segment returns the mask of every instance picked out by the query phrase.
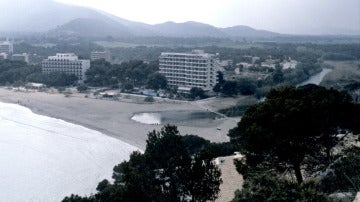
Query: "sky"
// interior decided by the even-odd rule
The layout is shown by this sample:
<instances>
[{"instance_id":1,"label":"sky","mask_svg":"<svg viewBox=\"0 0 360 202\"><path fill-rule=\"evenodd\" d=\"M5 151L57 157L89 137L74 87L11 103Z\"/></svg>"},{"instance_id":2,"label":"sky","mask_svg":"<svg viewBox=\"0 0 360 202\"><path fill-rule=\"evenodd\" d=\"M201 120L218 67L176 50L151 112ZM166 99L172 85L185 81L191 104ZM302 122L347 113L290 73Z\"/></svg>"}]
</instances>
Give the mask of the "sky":
<instances>
[{"instance_id":1,"label":"sky","mask_svg":"<svg viewBox=\"0 0 360 202\"><path fill-rule=\"evenodd\" d=\"M195 21L212 25L218 27L228 27L238 25L246 25L257 29L261 29L288 34L360 34L360 0L55 0L60 2L85 6L102 10L125 19L152 24L162 23L168 21L180 22L191 21Z\"/></svg>"}]
</instances>

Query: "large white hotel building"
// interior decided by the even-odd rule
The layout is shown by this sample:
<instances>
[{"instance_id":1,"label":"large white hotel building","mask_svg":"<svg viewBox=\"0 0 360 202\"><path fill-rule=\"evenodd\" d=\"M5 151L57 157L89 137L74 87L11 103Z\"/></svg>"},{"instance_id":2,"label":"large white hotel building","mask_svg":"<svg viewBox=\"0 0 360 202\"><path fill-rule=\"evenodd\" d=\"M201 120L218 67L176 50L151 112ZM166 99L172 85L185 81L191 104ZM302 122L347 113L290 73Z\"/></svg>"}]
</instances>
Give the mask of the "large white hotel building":
<instances>
[{"instance_id":1,"label":"large white hotel building","mask_svg":"<svg viewBox=\"0 0 360 202\"><path fill-rule=\"evenodd\" d=\"M79 60L77 56L73 53L57 53L56 56L49 56L48 59L44 59L42 62L42 72L45 73L58 72L62 72L68 74L73 74L77 76L80 82L83 82L86 78L85 73L90 67L90 60Z\"/></svg>"},{"instance_id":2,"label":"large white hotel building","mask_svg":"<svg viewBox=\"0 0 360 202\"><path fill-rule=\"evenodd\" d=\"M159 65L160 73L164 75L168 81L168 85L171 87L177 86L179 90L184 92L189 91L193 87L197 87L201 88L206 91L211 91L217 82L217 72L219 69L219 61L215 54L211 54L205 53L201 50L195 50L190 53L180 53L164 52L160 54L159 61Z\"/></svg>"}]
</instances>

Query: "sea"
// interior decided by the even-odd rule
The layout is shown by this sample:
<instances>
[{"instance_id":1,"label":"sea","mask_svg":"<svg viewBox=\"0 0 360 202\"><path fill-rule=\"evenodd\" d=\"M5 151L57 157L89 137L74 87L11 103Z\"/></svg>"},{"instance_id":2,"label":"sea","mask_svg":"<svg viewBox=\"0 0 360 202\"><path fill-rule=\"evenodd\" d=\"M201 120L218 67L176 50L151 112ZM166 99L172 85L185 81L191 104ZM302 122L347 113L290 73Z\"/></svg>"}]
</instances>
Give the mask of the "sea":
<instances>
[{"instance_id":1,"label":"sea","mask_svg":"<svg viewBox=\"0 0 360 202\"><path fill-rule=\"evenodd\" d=\"M139 149L119 140L90 129L58 119L40 115L34 113L29 109L19 105L0 102L0 201L60 201L66 196L73 194L77 194L82 196L89 195L96 192L96 186L101 180L106 179L111 181L112 171L114 166L128 159L131 153Z\"/></svg>"}]
</instances>

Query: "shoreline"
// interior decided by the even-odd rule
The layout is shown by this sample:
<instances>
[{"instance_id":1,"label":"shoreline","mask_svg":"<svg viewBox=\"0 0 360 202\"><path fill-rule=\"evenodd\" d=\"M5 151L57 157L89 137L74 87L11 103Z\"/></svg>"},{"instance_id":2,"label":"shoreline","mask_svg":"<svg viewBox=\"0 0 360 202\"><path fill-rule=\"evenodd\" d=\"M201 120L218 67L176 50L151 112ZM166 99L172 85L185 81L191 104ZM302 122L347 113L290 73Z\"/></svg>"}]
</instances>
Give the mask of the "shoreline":
<instances>
[{"instance_id":1,"label":"shoreline","mask_svg":"<svg viewBox=\"0 0 360 202\"><path fill-rule=\"evenodd\" d=\"M207 111L202 107L198 106L198 104L190 102L157 102L150 104L142 104L89 98L85 98L83 94L75 94L67 97L63 94L57 93L35 92L18 92L0 87L0 102L16 104L29 108L34 113L59 119L91 129L98 131L105 135L113 137L138 148L144 151L146 146L147 133L154 130L160 130L163 125L147 125L131 120L131 117L136 113L162 111ZM179 130L182 135L189 134L197 135L213 142L225 142L229 140L226 135L228 130L236 126L240 118L224 118L216 120L210 121L204 123L198 122L188 122L184 124L177 125Z\"/></svg>"}]
</instances>

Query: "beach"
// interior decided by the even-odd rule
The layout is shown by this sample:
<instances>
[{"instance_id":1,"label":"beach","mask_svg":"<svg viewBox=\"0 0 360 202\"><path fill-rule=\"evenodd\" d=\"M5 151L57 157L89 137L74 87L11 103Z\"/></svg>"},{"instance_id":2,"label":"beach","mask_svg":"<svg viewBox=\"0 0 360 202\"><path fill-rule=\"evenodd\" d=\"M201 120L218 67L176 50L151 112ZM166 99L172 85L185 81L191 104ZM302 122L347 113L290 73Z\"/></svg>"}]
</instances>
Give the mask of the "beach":
<instances>
[{"instance_id":1,"label":"beach","mask_svg":"<svg viewBox=\"0 0 360 202\"><path fill-rule=\"evenodd\" d=\"M32 110L34 113L60 119L92 129L116 138L129 144L144 150L146 145L146 141L148 132L154 130L160 130L163 125L149 125L136 122L130 119L134 114L144 112L179 111L207 111L212 109L206 108L210 105L198 102L173 101L169 100L165 101L159 101L152 103L135 103L119 101L89 98L86 98L84 94L75 93L70 95L65 95L60 93L56 93L17 91L12 89L0 88L0 102L19 104ZM227 135L228 130L236 126L240 118L222 118L210 121L190 121L178 125L178 129L182 135L189 134L197 135L213 142L223 142L228 141Z\"/></svg>"}]
</instances>

